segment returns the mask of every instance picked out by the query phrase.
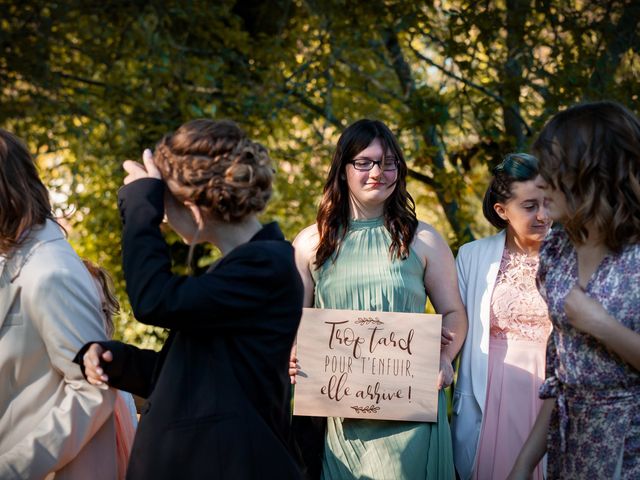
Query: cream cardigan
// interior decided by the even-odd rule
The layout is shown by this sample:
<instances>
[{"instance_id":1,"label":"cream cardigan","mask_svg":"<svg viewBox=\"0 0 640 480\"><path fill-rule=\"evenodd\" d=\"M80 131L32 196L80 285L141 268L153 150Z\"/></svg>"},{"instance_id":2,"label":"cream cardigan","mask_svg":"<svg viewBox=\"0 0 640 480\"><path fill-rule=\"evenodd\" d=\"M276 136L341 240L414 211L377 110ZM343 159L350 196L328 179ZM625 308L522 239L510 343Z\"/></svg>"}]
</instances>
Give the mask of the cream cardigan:
<instances>
[{"instance_id":1,"label":"cream cardigan","mask_svg":"<svg viewBox=\"0 0 640 480\"><path fill-rule=\"evenodd\" d=\"M490 323L490 302L505 245L506 235L504 230L496 235L465 244L459 250L456 261L460 294L465 305L469 324L467 336L461 353L459 370L454 394L452 428L454 459L455 467L462 480L470 479L475 464L478 444L486 398Z\"/></svg>"}]
</instances>

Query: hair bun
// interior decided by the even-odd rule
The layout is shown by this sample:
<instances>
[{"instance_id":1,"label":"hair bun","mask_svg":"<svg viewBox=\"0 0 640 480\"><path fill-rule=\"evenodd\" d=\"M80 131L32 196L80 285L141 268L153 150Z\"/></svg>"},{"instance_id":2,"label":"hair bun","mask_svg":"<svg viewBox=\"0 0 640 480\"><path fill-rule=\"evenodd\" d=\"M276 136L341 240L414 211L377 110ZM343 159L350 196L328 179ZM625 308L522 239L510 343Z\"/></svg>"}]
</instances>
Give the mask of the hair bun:
<instances>
[{"instance_id":1,"label":"hair bun","mask_svg":"<svg viewBox=\"0 0 640 480\"><path fill-rule=\"evenodd\" d=\"M251 141L235 123L229 121L195 120L180 127L174 134L165 136L159 143L156 149L156 162L165 180L169 180L170 191L181 201L191 200L214 217L229 222L236 222L253 213L258 213L264 209L272 193L273 171L267 149L259 143Z\"/></svg>"}]
</instances>

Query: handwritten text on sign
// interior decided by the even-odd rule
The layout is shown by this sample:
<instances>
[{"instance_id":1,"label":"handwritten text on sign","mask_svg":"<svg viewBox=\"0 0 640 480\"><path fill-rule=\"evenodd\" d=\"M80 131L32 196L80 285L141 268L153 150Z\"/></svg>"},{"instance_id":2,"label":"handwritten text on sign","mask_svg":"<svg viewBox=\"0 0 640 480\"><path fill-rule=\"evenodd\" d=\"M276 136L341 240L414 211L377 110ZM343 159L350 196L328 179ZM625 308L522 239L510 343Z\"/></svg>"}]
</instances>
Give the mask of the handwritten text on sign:
<instances>
[{"instance_id":1,"label":"handwritten text on sign","mask_svg":"<svg viewBox=\"0 0 640 480\"><path fill-rule=\"evenodd\" d=\"M296 380L294 404L294 415L303 415L434 422L437 418L437 381L440 353L441 315L320 309L305 308L297 337L297 355L301 370Z\"/></svg>"}]
</instances>

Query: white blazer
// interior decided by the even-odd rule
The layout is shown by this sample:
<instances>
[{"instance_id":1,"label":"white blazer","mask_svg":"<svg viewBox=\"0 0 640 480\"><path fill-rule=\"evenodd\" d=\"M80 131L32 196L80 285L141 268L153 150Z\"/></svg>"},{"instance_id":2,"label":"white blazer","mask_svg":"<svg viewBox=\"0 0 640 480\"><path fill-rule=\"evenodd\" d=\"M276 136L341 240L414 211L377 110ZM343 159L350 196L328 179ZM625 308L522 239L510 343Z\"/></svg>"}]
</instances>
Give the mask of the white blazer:
<instances>
[{"instance_id":1,"label":"white blazer","mask_svg":"<svg viewBox=\"0 0 640 480\"><path fill-rule=\"evenodd\" d=\"M470 479L475 464L478 444L486 398L488 375L488 364L490 317L490 303L505 245L506 235L504 230L496 235L468 243L460 248L456 260L459 288L462 300L465 305L469 324L467 336L461 352L460 363L453 401L452 434L455 467L462 480Z\"/></svg>"},{"instance_id":2,"label":"white blazer","mask_svg":"<svg viewBox=\"0 0 640 480\"><path fill-rule=\"evenodd\" d=\"M47 219L45 226L33 228L27 239L8 257L0 258L0 479L75 479L112 480L117 476L114 420L112 414L115 392L105 386L97 387L86 382L79 367L72 361L78 350L89 341L106 339L98 293L88 272L55 223Z\"/></svg>"}]
</instances>

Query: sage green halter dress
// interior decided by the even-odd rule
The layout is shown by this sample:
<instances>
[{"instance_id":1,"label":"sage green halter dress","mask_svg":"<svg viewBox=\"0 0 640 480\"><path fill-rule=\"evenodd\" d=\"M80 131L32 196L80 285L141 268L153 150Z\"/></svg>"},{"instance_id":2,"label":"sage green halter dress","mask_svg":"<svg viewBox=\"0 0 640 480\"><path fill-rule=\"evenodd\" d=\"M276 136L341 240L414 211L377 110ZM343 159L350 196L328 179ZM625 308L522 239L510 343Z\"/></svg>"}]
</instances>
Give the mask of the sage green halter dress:
<instances>
[{"instance_id":1,"label":"sage green halter dress","mask_svg":"<svg viewBox=\"0 0 640 480\"><path fill-rule=\"evenodd\" d=\"M445 396L442 390L439 394L437 423L426 423L334 418L328 418L321 478L327 480L370 479L406 479L411 480L454 479L454 473L451 436L447 417ZM352 220L347 234L341 245L336 262L329 260L318 270L313 271L315 283L315 308L322 308L425 313L426 295L424 284L424 267L413 250L407 260L390 260L389 251L391 240L381 218L369 220Z\"/></svg>"}]
</instances>

